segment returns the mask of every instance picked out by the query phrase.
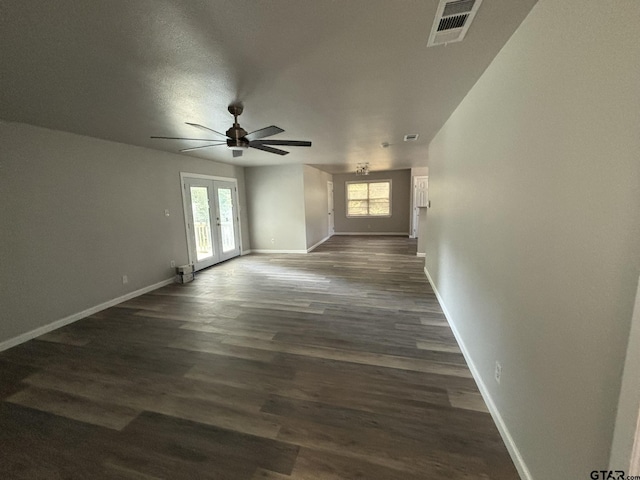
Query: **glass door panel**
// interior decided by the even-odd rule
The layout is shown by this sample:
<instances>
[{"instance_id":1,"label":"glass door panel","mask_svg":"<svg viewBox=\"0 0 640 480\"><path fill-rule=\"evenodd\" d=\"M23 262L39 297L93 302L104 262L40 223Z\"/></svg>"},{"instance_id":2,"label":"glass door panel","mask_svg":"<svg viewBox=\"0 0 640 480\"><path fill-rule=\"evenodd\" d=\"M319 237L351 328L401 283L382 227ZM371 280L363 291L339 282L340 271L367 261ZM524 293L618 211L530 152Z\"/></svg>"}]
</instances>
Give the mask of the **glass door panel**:
<instances>
[{"instance_id":1,"label":"glass door panel","mask_svg":"<svg viewBox=\"0 0 640 480\"><path fill-rule=\"evenodd\" d=\"M212 236L211 219L208 194L209 188L201 186L190 186L193 221L193 227L196 255L197 261L200 262L214 255Z\"/></svg>"},{"instance_id":2,"label":"glass door panel","mask_svg":"<svg viewBox=\"0 0 640 480\"><path fill-rule=\"evenodd\" d=\"M225 253L235 250L236 246L234 230L233 212L232 189L230 188L217 188L219 213L219 220L221 235L222 252Z\"/></svg>"},{"instance_id":3,"label":"glass door panel","mask_svg":"<svg viewBox=\"0 0 640 480\"><path fill-rule=\"evenodd\" d=\"M238 217L235 203L236 197L236 189L235 184L230 182L214 181L214 191L215 191L218 234L220 241L220 260L225 260L236 256L240 254L238 224Z\"/></svg>"}]
</instances>

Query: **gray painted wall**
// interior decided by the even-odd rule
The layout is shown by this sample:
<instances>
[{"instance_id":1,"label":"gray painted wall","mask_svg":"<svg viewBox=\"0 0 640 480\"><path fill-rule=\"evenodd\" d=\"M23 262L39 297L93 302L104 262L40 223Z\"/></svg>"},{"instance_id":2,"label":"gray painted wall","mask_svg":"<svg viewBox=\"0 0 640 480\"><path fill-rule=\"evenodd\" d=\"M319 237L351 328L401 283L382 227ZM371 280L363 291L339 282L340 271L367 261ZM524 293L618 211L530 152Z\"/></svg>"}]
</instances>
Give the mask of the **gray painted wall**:
<instances>
[{"instance_id":1,"label":"gray painted wall","mask_svg":"<svg viewBox=\"0 0 640 480\"><path fill-rule=\"evenodd\" d=\"M433 141L429 153L430 198L432 206L428 213L426 266L484 384L531 473L535 479L588 478L590 470L607 468L629 330L640 265L640 90L637 83L640 76L640 2L633 0L540 0ZM496 360L502 363L502 379L499 385L493 377Z\"/></svg>"},{"instance_id":2,"label":"gray painted wall","mask_svg":"<svg viewBox=\"0 0 640 480\"><path fill-rule=\"evenodd\" d=\"M282 165L280 166L250 167L245 169L249 222L251 226L250 242L252 250L291 251L306 251L306 233L303 165Z\"/></svg>"},{"instance_id":3,"label":"gray painted wall","mask_svg":"<svg viewBox=\"0 0 640 480\"><path fill-rule=\"evenodd\" d=\"M332 175L309 166L304 166L303 170L304 182L305 226L306 224L306 247L310 248L328 237L328 197L327 182L332 181Z\"/></svg>"},{"instance_id":4,"label":"gray painted wall","mask_svg":"<svg viewBox=\"0 0 640 480\"><path fill-rule=\"evenodd\" d=\"M366 176L358 176L354 174L334 174L335 233L399 233L408 235L410 226L411 176L411 169L401 170L373 172ZM392 184L392 217L378 218L346 218L346 182L354 181L386 180L391 178Z\"/></svg>"},{"instance_id":5,"label":"gray painted wall","mask_svg":"<svg viewBox=\"0 0 640 480\"><path fill-rule=\"evenodd\" d=\"M4 341L139 289L172 277L171 259L180 264L188 260L179 172L186 172L238 178L241 215L245 249L249 247L242 168L25 125L0 121L0 263L4 272L0 277L0 342ZM129 283L123 286L122 275L128 275ZM163 215L168 208L171 216Z\"/></svg>"}]
</instances>

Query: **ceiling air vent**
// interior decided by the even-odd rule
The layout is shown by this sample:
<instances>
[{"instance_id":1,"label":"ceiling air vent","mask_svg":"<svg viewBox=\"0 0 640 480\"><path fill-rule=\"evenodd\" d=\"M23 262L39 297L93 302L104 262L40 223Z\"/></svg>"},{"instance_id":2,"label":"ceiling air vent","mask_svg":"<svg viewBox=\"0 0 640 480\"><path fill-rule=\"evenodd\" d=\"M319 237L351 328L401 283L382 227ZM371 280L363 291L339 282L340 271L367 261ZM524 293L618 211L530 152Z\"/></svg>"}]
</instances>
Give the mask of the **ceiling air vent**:
<instances>
[{"instance_id":1,"label":"ceiling air vent","mask_svg":"<svg viewBox=\"0 0 640 480\"><path fill-rule=\"evenodd\" d=\"M404 141L406 142L411 141L415 141L418 139L419 135L420 134L408 134L404 136Z\"/></svg>"},{"instance_id":2,"label":"ceiling air vent","mask_svg":"<svg viewBox=\"0 0 640 480\"><path fill-rule=\"evenodd\" d=\"M432 46L461 41L465 36L482 1L483 0L440 0L428 42L427 46Z\"/></svg>"}]
</instances>

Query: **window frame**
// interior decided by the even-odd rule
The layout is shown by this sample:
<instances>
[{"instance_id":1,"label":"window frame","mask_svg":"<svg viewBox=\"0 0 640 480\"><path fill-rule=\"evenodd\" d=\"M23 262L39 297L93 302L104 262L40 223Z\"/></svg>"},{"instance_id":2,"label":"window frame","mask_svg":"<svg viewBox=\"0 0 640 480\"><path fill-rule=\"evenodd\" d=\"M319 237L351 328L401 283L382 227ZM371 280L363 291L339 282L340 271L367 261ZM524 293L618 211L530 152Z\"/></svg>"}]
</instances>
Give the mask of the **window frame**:
<instances>
[{"instance_id":1,"label":"window frame","mask_svg":"<svg viewBox=\"0 0 640 480\"><path fill-rule=\"evenodd\" d=\"M345 213L347 218L390 218L392 215L392 179L373 179L369 180L363 180L345 181ZM349 213L349 184L370 184L373 183L389 183L389 215L373 215L369 214L365 215L355 215ZM367 209L369 212L369 204L370 200L369 195L369 187L367 185Z\"/></svg>"}]
</instances>

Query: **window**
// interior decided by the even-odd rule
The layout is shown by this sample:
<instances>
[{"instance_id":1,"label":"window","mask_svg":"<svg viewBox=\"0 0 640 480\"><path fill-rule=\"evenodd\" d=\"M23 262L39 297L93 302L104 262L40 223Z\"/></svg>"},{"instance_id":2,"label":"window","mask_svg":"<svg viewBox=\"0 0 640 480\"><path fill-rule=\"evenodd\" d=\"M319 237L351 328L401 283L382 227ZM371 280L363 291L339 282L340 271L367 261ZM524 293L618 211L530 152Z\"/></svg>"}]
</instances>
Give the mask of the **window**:
<instances>
[{"instance_id":1,"label":"window","mask_svg":"<svg viewBox=\"0 0 640 480\"><path fill-rule=\"evenodd\" d=\"M386 180L382 181L356 182L346 182L347 198L347 217L358 217L373 216L386 217L391 216L391 180Z\"/></svg>"}]
</instances>

